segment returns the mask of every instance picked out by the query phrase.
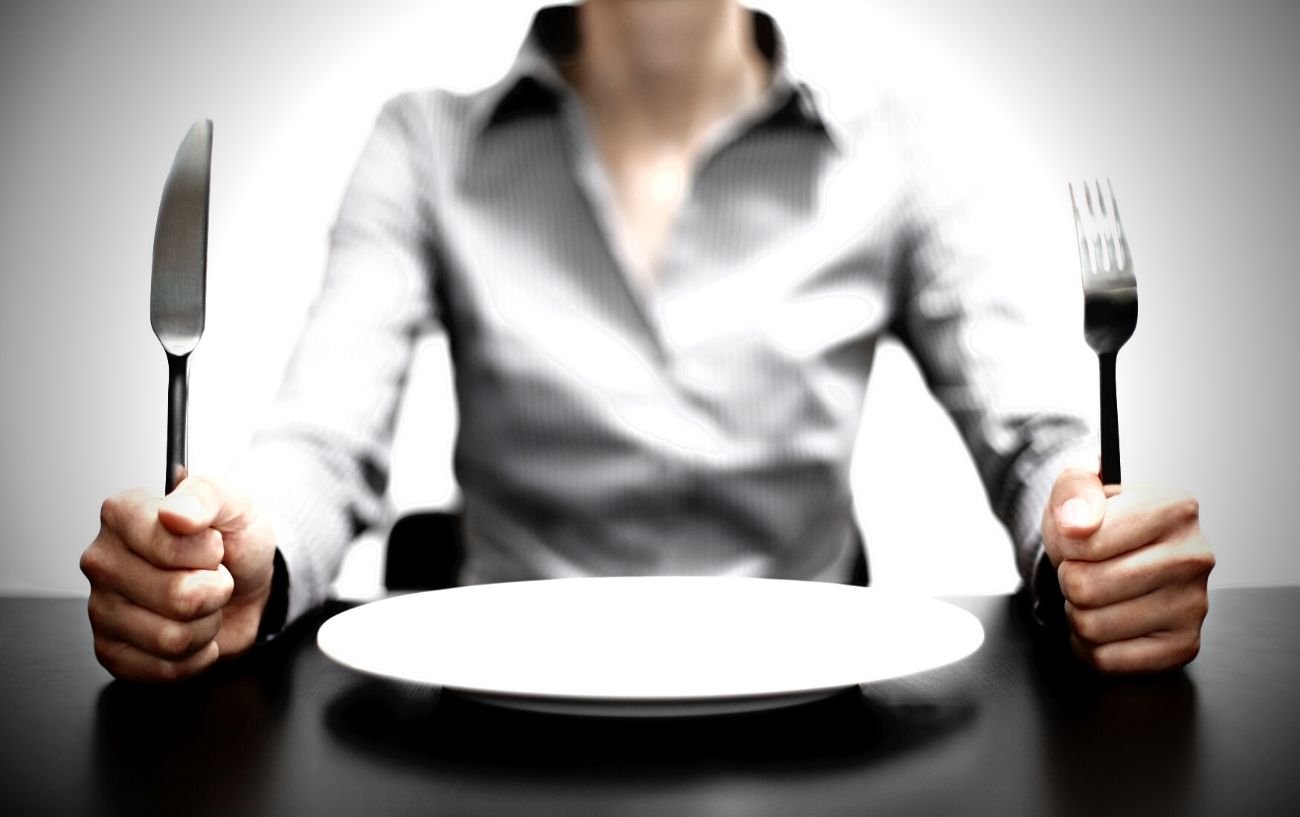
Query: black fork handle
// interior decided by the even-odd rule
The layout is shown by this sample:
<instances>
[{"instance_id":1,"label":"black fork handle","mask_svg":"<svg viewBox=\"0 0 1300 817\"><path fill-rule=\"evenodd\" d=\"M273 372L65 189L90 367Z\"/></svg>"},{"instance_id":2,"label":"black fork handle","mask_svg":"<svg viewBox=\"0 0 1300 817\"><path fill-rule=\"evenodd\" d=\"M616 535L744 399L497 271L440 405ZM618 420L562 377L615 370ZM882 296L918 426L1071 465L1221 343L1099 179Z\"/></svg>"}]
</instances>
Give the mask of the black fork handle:
<instances>
[{"instance_id":1,"label":"black fork handle","mask_svg":"<svg viewBox=\"0 0 1300 817\"><path fill-rule=\"evenodd\" d=\"M188 355L174 355L168 352L167 356L169 372L165 494L170 494L187 473L187 415L188 393Z\"/></svg>"},{"instance_id":2,"label":"black fork handle","mask_svg":"<svg viewBox=\"0 0 1300 817\"><path fill-rule=\"evenodd\" d=\"M1101 480L1104 485L1121 485L1120 450L1115 377L1117 352L1099 353L1100 383L1101 453Z\"/></svg>"}]
</instances>

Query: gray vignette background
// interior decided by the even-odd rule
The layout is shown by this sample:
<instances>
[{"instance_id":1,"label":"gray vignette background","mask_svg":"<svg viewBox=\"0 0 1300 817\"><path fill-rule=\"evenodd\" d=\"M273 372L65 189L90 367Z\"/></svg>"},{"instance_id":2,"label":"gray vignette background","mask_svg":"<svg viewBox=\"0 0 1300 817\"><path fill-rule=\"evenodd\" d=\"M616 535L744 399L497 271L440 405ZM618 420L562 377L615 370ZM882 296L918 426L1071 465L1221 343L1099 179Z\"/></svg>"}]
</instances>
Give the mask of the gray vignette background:
<instances>
[{"instance_id":1,"label":"gray vignette background","mask_svg":"<svg viewBox=\"0 0 1300 817\"><path fill-rule=\"evenodd\" d=\"M165 370L146 312L153 230L163 178L182 134L200 116L216 121L208 329L192 364L191 463L196 471L219 472L233 457L272 394L322 269L326 231L348 174L382 100L401 90L433 84L473 87L497 77L513 53L535 2L455 3L430 0L203 2L196 0L22 0L5 4L0 37L0 453L0 593L85 593L77 557L97 531L97 509L104 496L135 484L162 488ZM1120 358L1120 404L1126 478L1179 485L1201 498L1204 526L1220 557L1213 584L1300 583L1300 550L1293 539L1296 473L1297 234L1300 230L1300 3L1277 0L1100 0L1086 4L1013 0L874 0L862 3L762 3L775 12L828 21L844 36L885 21L919 37L935 56L985 90L1061 199L1061 275L1076 276L1065 182L1094 173L1115 181L1138 266L1142 313L1138 331ZM1011 587L1010 559L950 425L928 402L901 351L885 349L869 399L861 449L896 468L889 483L873 467L856 469L875 575L884 583L932 592L985 592ZM446 442L453 421L437 339L429 341L402 425L394 509L452 501Z\"/></svg>"}]
</instances>

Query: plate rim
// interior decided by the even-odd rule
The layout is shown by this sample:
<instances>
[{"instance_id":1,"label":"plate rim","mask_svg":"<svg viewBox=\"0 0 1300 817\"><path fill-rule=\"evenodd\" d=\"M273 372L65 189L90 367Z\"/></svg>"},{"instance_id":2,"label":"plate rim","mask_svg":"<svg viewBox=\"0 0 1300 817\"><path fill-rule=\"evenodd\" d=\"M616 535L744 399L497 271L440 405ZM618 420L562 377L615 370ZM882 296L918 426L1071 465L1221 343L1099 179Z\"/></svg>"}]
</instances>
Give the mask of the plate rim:
<instances>
[{"instance_id":1,"label":"plate rim","mask_svg":"<svg viewBox=\"0 0 1300 817\"><path fill-rule=\"evenodd\" d=\"M983 624L975 614L960 606L936 597L890 589L811 580L732 576L656 576L568 577L458 586L444 589L401 593L344 610L322 623L316 634L317 648L334 662L371 677L450 691L454 694L507 707L544 711L576 709L680 707L684 705L729 708L734 704L792 698L800 702L831 695L854 686L860 687L927 672L962 661L979 650L986 638ZM910 602L934 605L952 612L973 626L974 637L965 651L950 659L916 670L903 669L871 678L795 687L785 686L736 693L702 694L675 692L654 695L618 693L595 696L586 693L542 692L517 686L468 686L364 666L329 649L330 633L339 627L336 621L360 610L393 603L411 603L412 599L437 594L468 592L501 592L500 588L512 585L624 581L643 583L693 581L704 583L721 581L811 584L853 592L867 591L878 597L892 597Z\"/></svg>"}]
</instances>

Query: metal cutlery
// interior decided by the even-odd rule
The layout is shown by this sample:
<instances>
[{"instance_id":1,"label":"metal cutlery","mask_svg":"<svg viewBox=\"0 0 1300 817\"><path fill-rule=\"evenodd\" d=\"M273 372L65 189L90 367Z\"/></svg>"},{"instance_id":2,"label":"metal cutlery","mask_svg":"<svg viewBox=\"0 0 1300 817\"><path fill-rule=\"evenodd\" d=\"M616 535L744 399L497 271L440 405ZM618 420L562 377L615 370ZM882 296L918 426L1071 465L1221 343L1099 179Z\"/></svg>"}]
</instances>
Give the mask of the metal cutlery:
<instances>
[{"instance_id":1,"label":"metal cutlery","mask_svg":"<svg viewBox=\"0 0 1300 817\"><path fill-rule=\"evenodd\" d=\"M169 494L187 473L188 360L204 329L208 224L212 135L212 121L202 120L193 125L179 147L163 189L156 225L151 290L150 316L152 327L166 353L169 372L165 491Z\"/></svg>"},{"instance_id":2,"label":"metal cutlery","mask_svg":"<svg viewBox=\"0 0 1300 817\"><path fill-rule=\"evenodd\" d=\"M1070 186L1085 302L1084 325L1086 342L1098 354L1100 373L1101 454L1101 478L1104 485L1121 484L1121 473L1115 375L1117 353L1134 332L1138 315L1137 289L1129 246L1123 230L1113 189L1108 180L1109 204L1098 181L1091 188L1085 181L1079 194Z\"/></svg>"}]
</instances>

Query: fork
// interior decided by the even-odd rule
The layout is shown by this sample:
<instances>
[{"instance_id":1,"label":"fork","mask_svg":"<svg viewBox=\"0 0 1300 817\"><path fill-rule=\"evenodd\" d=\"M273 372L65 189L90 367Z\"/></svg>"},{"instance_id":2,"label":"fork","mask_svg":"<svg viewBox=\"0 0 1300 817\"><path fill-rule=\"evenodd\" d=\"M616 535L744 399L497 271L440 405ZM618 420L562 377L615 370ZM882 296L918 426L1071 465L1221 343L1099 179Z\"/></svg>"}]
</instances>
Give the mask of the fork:
<instances>
[{"instance_id":1,"label":"fork","mask_svg":"<svg viewBox=\"0 0 1300 817\"><path fill-rule=\"evenodd\" d=\"M1092 188L1086 181L1082 185L1082 196L1077 196L1073 185L1069 186L1079 252L1082 283L1085 297L1084 328L1086 342L1098 354L1100 374L1101 447L1101 481L1106 485L1121 484L1121 474L1115 376L1117 354L1136 328L1138 312L1137 290L1130 251L1121 223L1113 188L1108 180L1109 206L1097 181Z\"/></svg>"}]
</instances>

